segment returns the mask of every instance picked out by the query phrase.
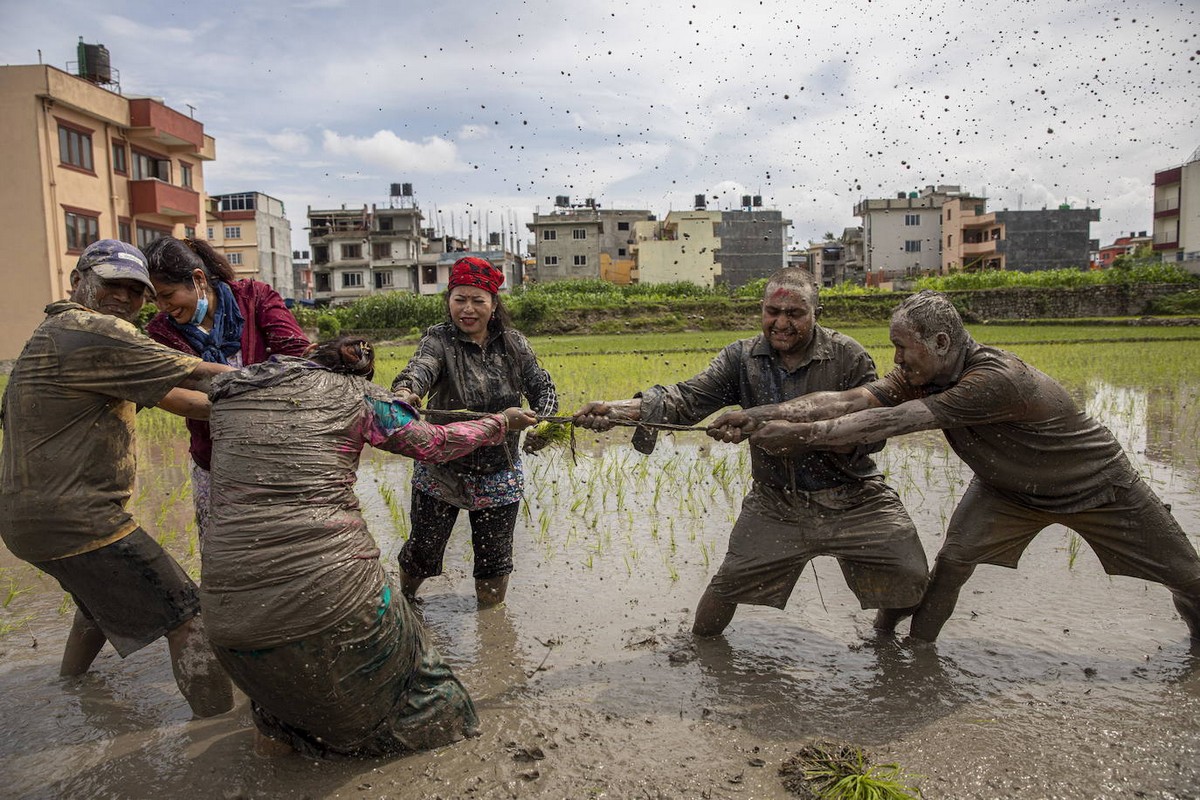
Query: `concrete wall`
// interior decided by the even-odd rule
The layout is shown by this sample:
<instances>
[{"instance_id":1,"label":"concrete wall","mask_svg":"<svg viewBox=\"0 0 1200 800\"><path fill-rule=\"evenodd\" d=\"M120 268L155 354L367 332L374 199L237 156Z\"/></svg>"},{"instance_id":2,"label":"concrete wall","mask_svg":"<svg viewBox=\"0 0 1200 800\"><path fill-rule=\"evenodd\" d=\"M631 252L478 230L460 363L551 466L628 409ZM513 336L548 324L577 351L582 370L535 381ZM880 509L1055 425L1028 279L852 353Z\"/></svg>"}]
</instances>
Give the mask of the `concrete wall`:
<instances>
[{"instance_id":1,"label":"concrete wall","mask_svg":"<svg viewBox=\"0 0 1200 800\"><path fill-rule=\"evenodd\" d=\"M969 315L979 320L1107 317L1144 315L1152 300L1182 291L1187 287L1151 283L1126 286L1115 285L1067 289L1021 288L951 292L947 294L961 310L968 309Z\"/></svg>"},{"instance_id":2,"label":"concrete wall","mask_svg":"<svg viewBox=\"0 0 1200 800\"><path fill-rule=\"evenodd\" d=\"M1004 236L997 244L997 250L1005 255L1005 269L1027 271L1070 267L1083 268L1088 265L1091 248L1090 222L1099 221L1099 209L1050 209L1022 211L995 211L995 220L1003 226Z\"/></svg>"},{"instance_id":3,"label":"concrete wall","mask_svg":"<svg viewBox=\"0 0 1200 800\"><path fill-rule=\"evenodd\" d=\"M685 281L710 288L722 273L723 265L717 261L717 254L722 245L721 239L715 235L715 230L720 226L721 212L699 211L670 212L662 223L662 230L674 238L668 239L648 238L637 242L638 283L652 284Z\"/></svg>"},{"instance_id":4,"label":"concrete wall","mask_svg":"<svg viewBox=\"0 0 1200 800\"><path fill-rule=\"evenodd\" d=\"M787 246L787 228L792 222L784 219L780 211L759 209L751 211L723 211L716 233L722 244L716 258L722 267L718 282L733 287L738 287L750 282L770 275L784 266Z\"/></svg>"}]
</instances>

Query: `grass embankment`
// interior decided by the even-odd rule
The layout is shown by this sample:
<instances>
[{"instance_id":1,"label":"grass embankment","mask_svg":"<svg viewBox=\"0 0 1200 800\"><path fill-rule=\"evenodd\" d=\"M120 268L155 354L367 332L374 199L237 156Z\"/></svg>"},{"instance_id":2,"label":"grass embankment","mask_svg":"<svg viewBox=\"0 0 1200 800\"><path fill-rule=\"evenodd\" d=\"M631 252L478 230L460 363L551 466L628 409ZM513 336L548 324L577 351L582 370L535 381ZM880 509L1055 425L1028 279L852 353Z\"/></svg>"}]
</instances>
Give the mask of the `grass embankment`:
<instances>
[{"instance_id":1,"label":"grass embankment","mask_svg":"<svg viewBox=\"0 0 1200 800\"><path fill-rule=\"evenodd\" d=\"M754 325L766 278L733 290L723 287L706 288L686 283L620 286L599 280L568 281L519 287L502 298L517 327L528 334L585 333L599 335L627 332L702 331L732 330ZM397 292L368 297L342 307L296 311L301 324L325 338L342 331L356 331L375 338L417 337L424 328L445 319L444 302L440 295L420 296ZM949 291L1023 287L1070 288L1101 285L1178 284L1182 292L1198 283L1195 277L1173 266L1154 264L1119 270L1092 271L1050 270L1035 273L1005 272L976 273L921 279L917 287ZM856 286L840 286L821 291L826 316L843 324L885 323L904 294ZM1200 314L1200 292L1193 291L1191 296L1165 304L1160 313Z\"/></svg>"}]
</instances>

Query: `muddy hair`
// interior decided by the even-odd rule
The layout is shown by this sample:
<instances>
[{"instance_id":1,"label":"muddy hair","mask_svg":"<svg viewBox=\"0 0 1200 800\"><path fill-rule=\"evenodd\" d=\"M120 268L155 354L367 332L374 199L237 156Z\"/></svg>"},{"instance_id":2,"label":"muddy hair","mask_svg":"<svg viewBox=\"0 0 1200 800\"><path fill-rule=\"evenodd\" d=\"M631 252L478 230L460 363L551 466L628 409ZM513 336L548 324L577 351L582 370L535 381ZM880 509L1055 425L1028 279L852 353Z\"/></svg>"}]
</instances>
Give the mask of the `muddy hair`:
<instances>
[{"instance_id":1,"label":"muddy hair","mask_svg":"<svg viewBox=\"0 0 1200 800\"><path fill-rule=\"evenodd\" d=\"M215 250L207 241L188 237L181 240L170 237L163 237L153 241L143 249L151 278L166 284L183 284L190 287L194 285L193 271L199 269L203 271L211 283L221 282L230 283L236 280L236 274L226 258Z\"/></svg>"},{"instance_id":2,"label":"muddy hair","mask_svg":"<svg viewBox=\"0 0 1200 800\"><path fill-rule=\"evenodd\" d=\"M791 292L803 292L808 294L813 306L819 305L819 298L820 286L812 273L807 269L800 267L787 267L777 271L769 277L764 287L764 298L768 287L775 286Z\"/></svg>"},{"instance_id":3,"label":"muddy hair","mask_svg":"<svg viewBox=\"0 0 1200 800\"><path fill-rule=\"evenodd\" d=\"M308 359L337 373L357 375L371 381L374 375L374 350L371 344L362 338L350 335L342 335L330 340L312 345L306 353Z\"/></svg>"},{"instance_id":4,"label":"muddy hair","mask_svg":"<svg viewBox=\"0 0 1200 800\"><path fill-rule=\"evenodd\" d=\"M943 294L930 290L922 290L901 302L892 315L893 321L905 321L922 340L928 340L940 332L948 335L952 347L957 348L964 344L969 337L959 313L948 298Z\"/></svg>"}]
</instances>

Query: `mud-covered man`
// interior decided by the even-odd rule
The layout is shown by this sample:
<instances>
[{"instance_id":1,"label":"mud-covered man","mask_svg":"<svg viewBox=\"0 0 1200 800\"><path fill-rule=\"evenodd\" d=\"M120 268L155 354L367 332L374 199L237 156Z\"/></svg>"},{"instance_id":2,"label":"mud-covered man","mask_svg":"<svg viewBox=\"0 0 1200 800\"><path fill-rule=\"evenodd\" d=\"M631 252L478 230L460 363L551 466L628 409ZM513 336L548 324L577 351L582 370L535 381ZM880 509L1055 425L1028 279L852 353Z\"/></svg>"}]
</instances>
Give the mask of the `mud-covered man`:
<instances>
[{"instance_id":1,"label":"mud-covered man","mask_svg":"<svg viewBox=\"0 0 1200 800\"><path fill-rule=\"evenodd\" d=\"M927 561L914 526L893 489L886 485L870 454L884 446L880 442L863 447L827 448L783 457L772 456L758 446L751 446L753 484L729 538L727 555L698 603L692 632L703 637L720 634L731 621L739 603L784 608L805 565L818 554L837 558L848 584L864 608L895 609L913 605L921 598L926 582ZM873 362L858 342L819 325L819 288L808 270L788 267L769 278L762 302L762 335L728 344L703 373L671 386L654 386L632 400L587 403L575 416L575 423L596 430L610 429L612 420L637 420L654 423L694 424L721 408L736 405L746 408L778 403L818 391L840 391L868 384L876 378ZM655 439L639 431L633 441L641 452L651 452Z\"/></svg>"},{"instance_id":2,"label":"mud-covered man","mask_svg":"<svg viewBox=\"0 0 1200 800\"><path fill-rule=\"evenodd\" d=\"M232 707L231 683L213 657L200 623L197 587L171 557L139 527L125 507L133 489L136 469L134 430L136 407L158 406L180 415L206 419L209 408L208 396L199 391L211 376L229 369L158 345L132 325L152 287L143 254L128 243L103 239L85 249L71 274L71 299L53 303L16 362L0 408L4 439L0 460L0 535L12 553L55 578L74 598L77 609L63 655L60 674L68 677L86 672L107 640L123 658L165 635L179 688L197 717L222 713Z\"/></svg>"},{"instance_id":3,"label":"mud-covered man","mask_svg":"<svg viewBox=\"0 0 1200 800\"><path fill-rule=\"evenodd\" d=\"M1136 473L1112 433L1077 406L1060 384L1010 353L973 342L951 302L942 294L924 291L905 300L893 314L890 330L896 368L881 380L840 393L815 395L778 406L725 414L713 423L712 434L733 442L752 432L750 441L774 453L805 452L809 449L861 445L912 432L941 428L954 451L975 473L951 519L923 601L915 611L910 631L914 638L934 641L955 608L959 592L979 563L1015 568L1026 546L1044 528L1056 522L1074 530L1093 548L1107 573L1135 577L1167 585L1193 639L1200 639L1200 558L1169 510ZM897 613L889 622L893 627L905 614Z\"/></svg>"}]
</instances>

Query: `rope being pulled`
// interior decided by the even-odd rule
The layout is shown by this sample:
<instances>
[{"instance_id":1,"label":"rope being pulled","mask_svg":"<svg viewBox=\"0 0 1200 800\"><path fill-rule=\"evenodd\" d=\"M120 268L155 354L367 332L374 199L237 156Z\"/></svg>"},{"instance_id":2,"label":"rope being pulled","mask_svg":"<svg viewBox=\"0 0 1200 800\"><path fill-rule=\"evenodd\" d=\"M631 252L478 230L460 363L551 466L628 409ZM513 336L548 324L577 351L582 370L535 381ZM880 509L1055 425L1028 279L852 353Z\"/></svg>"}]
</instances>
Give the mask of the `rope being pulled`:
<instances>
[{"instance_id":1,"label":"rope being pulled","mask_svg":"<svg viewBox=\"0 0 1200 800\"><path fill-rule=\"evenodd\" d=\"M610 419L612 425L622 427L640 427L649 429L669 431L685 431L706 432L708 427L702 427L672 424L668 423L652 423L628 420ZM424 413L435 418L454 420L464 420L477 419L491 415L486 413L459 410L455 411L436 409L424 411ZM538 422L548 422L554 424L573 424L573 417L567 416L537 416Z\"/></svg>"}]
</instances>

